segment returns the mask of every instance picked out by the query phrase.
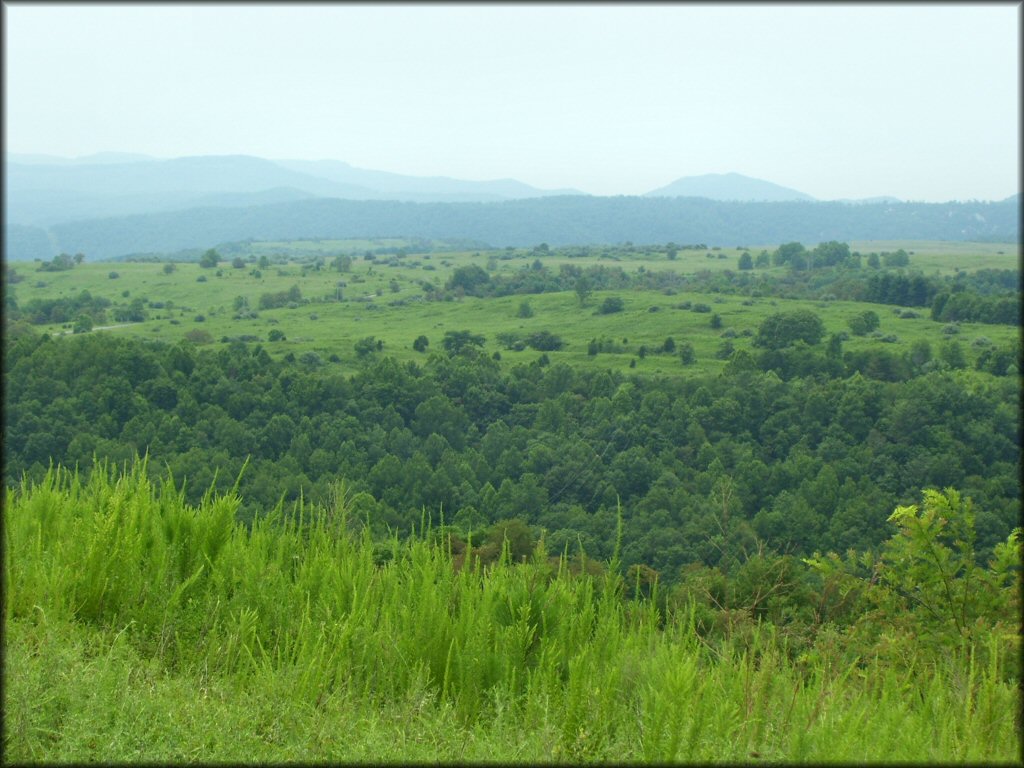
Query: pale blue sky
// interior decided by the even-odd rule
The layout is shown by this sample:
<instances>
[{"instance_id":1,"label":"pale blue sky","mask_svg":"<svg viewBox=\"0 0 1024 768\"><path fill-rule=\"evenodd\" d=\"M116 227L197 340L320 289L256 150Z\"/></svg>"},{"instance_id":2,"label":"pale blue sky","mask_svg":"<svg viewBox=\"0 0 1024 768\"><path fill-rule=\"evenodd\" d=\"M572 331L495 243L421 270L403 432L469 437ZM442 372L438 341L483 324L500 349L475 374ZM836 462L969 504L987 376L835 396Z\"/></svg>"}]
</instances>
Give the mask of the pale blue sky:
<instances>
[{"instance_id":1,"label":"pale blue sky","mask_svg":"<svg viewBox=\"0 0 1024 768\"><path fill-rule=\"evenodd\" d=\"M513 177L542 188L574 187L593 194L640 194L682 176L733 171L787 185L822 199L892 195L908 200L1002 199L1019 187L1019 5L911 5L379 5L123 5L4 3L5 139L8 152L80 156L102 151L138 152L163 157L203 154L247 154L280 159L337 159L362 167L408 174L480 179Z\"/></svg>"}]
</instances>

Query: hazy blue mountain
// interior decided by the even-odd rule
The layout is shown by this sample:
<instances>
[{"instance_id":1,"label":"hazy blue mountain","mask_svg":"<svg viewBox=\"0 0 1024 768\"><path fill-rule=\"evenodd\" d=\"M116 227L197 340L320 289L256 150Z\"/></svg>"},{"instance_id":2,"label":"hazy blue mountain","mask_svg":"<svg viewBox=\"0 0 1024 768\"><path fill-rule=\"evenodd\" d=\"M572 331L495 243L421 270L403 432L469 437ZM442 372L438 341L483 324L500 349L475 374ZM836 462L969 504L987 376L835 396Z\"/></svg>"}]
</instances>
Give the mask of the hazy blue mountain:
<instances>
[{"instance_id":1,"label":"hazy blue mountain","mask_svg":"<svg viewBox=\"0 0 1024 768\"><path fill-rule=\"evenodd\" d=\"M852 198L843 198L832 201L850 204L868 204L889 203L889 204L903 202L899 198L888 196L876 196L872 197L851 199Z\"/></svg>"},{"instance_id":2,"label":"hazy blue mountain","mask_svg":"<svg viewBox=\"0 0 1024 768\"><path fill-rule=\"evenodd\" d=\"M803 200L807 201L814 200L810 195L763 180L745 176L737 173L709 174L679 178L665 186L646 193L646 197L698 197L722 201L760 201L769 202Z\"/></svg>"},{"instance_id":3,"label":"hazy blue mountain","mask_svg":"<svg viewBox=\"0 0 1024 768\"><path fill-rule=\"evenodd\" d=\"M392 201L360 201L320 198L258 206L206 208L58 224L45 231L54 252L83 253L90 259L108 259L134 253L170 253L248 239L263 240L325 238L417 237L431 239L471 239L498 247L513 246L622 243L705 243L710 245L765 244L799 241L811 245L830 240L884 240L1019 241L1020 231L1020 203L917 203L852 205L834 202L723 202L697 198L562 196L487 203L419 203ZM41 231L7 231L9 259L33 258L14 249L17 240L38 250Z\"/></svg>"},{"instance_id":4,"label":"hazy blue mountain","mask_svg":"<svg viewBox=\"0 0 1024 768\"><path fill-rule=\"evenodd\" d=\"M199 207L243 207L306 199L317 195L288 187L276 187L256 192L231 192L200 194L193 192L170 192L127 195L91 195L81 192L53 190L24 190L16 195L8 195L5 210L6 219L10 223L44 228L57 223L189 209Z\"/></svg>"},{"instance_id":5,"label":"hazy blue mountain","mask_svg":"<svg viewBox=\"0 0 1024 768\"><path fill-rule=\"evenodd\" d=\"M3 223L3 252L5 261L31 261L35 259L49 260L59 253L60 249L54 237L44 228L7 223Z\"/></svg>"},{"instance_id":6,"label":"hazy blue mountain","mask_svg":"<svg viewBox=\"0 0 1024 768\"><path fill-rule=\"evenodd\" d=\"M283 168L275 163L260 158L240 155L190 157L144 162L102 164L36 165L8 162L5 169L9 193L25 190L54 190L82 192L98 196L189 192L205 194L255 192L278 187L290 187L322 196L362 195L370 192L353 185L341 184Z\"/></svg>"},{"instance_id":7,"label":"hazy blue mountain","mask_svg":"<svg viewBox=\"0 0 1024 768\"><path fill-rule=\"evenodd\" d=\"M273 161L244 155L186 157L167 160L121 153L104 153L75 159L41 155L7 155L5 166L6 191L4 212L7 223L44 227L69 221L171 211L199 207L236 207L292 200L313 196L357 200L403 200L425 202L495 201L551 195L566 191L541 190L512 179L476 182L441 177L423 178L356 168L339 161Z\"/></svg>"},{"instance_id":8,"label":"hazy blue mountain","mask_svg":"<svg viewBox=\"0 0 1024 768\"><path fill-rule=\"evenodd\" d=\"M578 195L585 194L576 189L542 190L513 179L478 181L463 180L446 177L422 177L358 168L337 160L306 161L302 160L277 160L281 166L341 183L353 184L372 189L388 199L405 200L424 202L492 201L561 195Z\"/></svg>"},{"instance_id":9,"label":"hazy blue mountain","mask_svg":"<svg viewBox=\"0 0 1024 768\"><path fill-rule=\"evenodd\" d=\"M148 213L211 205L249 205L317 196L363 199L380 198L374 191L356 185L340 183L290 170L264 159L246 156L209 156L116 163L35 164L12 162L5 163L5 218L8 223L42 226L82 219Z\"/></svg>"}]
</instances>

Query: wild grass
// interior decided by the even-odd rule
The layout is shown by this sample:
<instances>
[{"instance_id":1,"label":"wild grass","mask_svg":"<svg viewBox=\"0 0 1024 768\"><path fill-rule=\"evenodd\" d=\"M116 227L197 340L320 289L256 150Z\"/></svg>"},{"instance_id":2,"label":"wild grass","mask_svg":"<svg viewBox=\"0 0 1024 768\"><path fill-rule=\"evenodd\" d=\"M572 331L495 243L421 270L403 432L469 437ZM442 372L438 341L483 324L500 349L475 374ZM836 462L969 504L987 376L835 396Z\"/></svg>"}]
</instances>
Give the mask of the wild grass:
<instances>
[{"instance_id":1,"label":"wild grass","mask_svg":"<svg viewBox=\"0 0 1024 768\"><path fill-rule=\"evenodd\" d=\"M193 508L170 479L152 485L142 464L121 471L103 466L85 482L64 469L52 469L41 482L7 490L4 508L5 753L12 762L147 761L259 761L744 762L756 760L806 762L1016 762L1020 746L1020 691L993 662L978 670L968 656L901 668L867 658L848 664L790 662L769 624L757 628L750 642L708 644L694 631L692 611L660 617L653 601L627 600L615 567L602 576L571 575L563 558L554 566L541 546L529 562L511 563L508 554L495 566L456 568L448 549L428 535L375 547L364 525L348 517L343 488L331 508L298 504L244 526L234 522L237 496L209 494Z\"/></svg>"}]
</instances>

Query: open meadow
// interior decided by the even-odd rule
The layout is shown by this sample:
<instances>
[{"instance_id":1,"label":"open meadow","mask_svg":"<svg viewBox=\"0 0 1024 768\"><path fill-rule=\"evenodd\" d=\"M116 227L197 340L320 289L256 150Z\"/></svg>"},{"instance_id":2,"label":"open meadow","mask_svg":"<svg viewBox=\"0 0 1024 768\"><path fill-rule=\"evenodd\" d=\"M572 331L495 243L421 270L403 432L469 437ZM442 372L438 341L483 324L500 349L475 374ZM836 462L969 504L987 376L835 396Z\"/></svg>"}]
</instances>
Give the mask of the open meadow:
<instances>
[{"instance_id":1,"label":"open meadow","mask_svg":"<svg viewBox=\"0 0 1024 768\"><path fill-rule=\"evenodd\" d=\"M403 241L305 241L290 243L248 243L225 251L246 250L241 268L234 268L225 256L217 269L206 269L193 262L175 264L174 272L165 272L166 262L85 262L71 271L34 274L18 267L25 279L15 287L18 302L71 297L83 291L123 305L140 299L148 317L141 322L107 324L106 332L175 343L191 333L200 344L236 338L267 343L275 330L285 337L264 345L273 357L313 351L326 363L349 369L357 363L356 342L371 336L383 343L383 352L400 360L422 360L412 343L423 334L436 349L447 331L469 330L485 337L484 350L500 353L503 366L537 359L535 351L508 349L497 337L507 332L524 337L546 329L562 338L564 349L546 352L551 362L562 361L577 366L671 376L719 371L726 363L714 355L727 337L735 349L750 349L752 338L766 315L805 308L819 314L829 334L847 330L847 320L871 308L880 315L879 335L897 337L887 348L902 353L920 339L936 344L943 339L942 326L929 319L927 308L917 310L918 317L898 317L900 308L851 301L795 299L687 291L638 289L594 291L583 305L574 291L481 298L467 295L446 301L426 301L424 283L441 290L457 268L476 265L493 276L508 276L540 264L555 274L563 267L619 267L629 276L646 271L694 275L735 270L743 250L757 255L762 249L681 250L671 261L661 249L592 249L595 253L513 250L376 255L367 261L367 247L400 249ZM1016 245L906 242L864 242L851 248L912 251L911 266L931 275L983 269L1018 269L1020 252ZM963 323L959 340L968 346L980 337L996 343L1009 343L1019 334L1012 326ZM668 338L692 343L699 365L683 368L675 358L654 354ZM259 309L262 295L286 292L296 286L302 298L291 306ZM615 351L588 356L589 340L603 337L616 343ZM622 297L623 311L600 315L595 311L608 297ZM878 343L875 337L848 338L844 349L857 352ZM785 266L752 270L755 276L778 277L786 272ZM70 333L72 322L39 326L41 331ZM350 257L348 271L338 271L330 263L342 254ZM681 308L687 304L710 306L710 314ZM270 266L259 270L256 258L272 255ZM523 301L530 305L532 317L519 316ZM239 316L240 302L258 317ZM721 327L711 328L711 313L721 316Z\"/></svg>"}]
</instances>

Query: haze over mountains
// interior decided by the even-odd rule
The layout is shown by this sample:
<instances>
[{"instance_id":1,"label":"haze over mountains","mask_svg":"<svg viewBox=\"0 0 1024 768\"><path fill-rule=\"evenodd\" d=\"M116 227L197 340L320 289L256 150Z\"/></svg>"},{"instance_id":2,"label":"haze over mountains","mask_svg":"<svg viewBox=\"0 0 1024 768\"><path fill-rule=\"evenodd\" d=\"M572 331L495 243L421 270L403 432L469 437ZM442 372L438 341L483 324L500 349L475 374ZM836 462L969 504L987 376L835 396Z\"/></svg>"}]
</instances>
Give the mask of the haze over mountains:
<instances>
[{"instance_id":1,"label":"haze over mountains","mask_svg":"<svg viewBox=\"0 0 1024 768\"><path fill-rule=\"evenodd\" d=\"M7 193L5 214L7 223L44 226L81 219L214 206L236 207L317 197L357 200L395 200L419 202L480 202L582 193L577 190L542 190L515 180L466 181L442 177L416 177L356 168L340 161L271 160L243 155L186 157L164 160L139 155L107 153L74 159L35 155L7 155L5 167Z\"/></svg>"},{"instance_id":2,"label":"haze over mountains","mask_svg":"<svg viewBox=\"0 0 1024 768\"><path fill-rule=\"evenodd\" d=\"M495 246L595 242L772 242L799 239L1017 239L1019 195L999 203L943 204L904 204L893 198L821 202L802 192L734 173L685 177L640 196L596 197L574 189L544 190L513 179L474 181L442 177L418 177L359 168L337 160L272 160L242 155L186 157L165 160L127 153L104 153L80 158L8 154L5 158L4 254L9 260L48 259L58 252L82 252L95 259L214 246L231 240L318 237L394 237L475 238ZM937 207L955 206L937 215Z\"/></svg>"},{"instance_id":3,"label":"haze over mountains","mask_svg":"<svg viewBox=\"0 0 1024 768\"><path fill-rule=\"evenodd\" d=\"M710 174L680 178L665 186L647 193L647 197L701 197L716 200L775 202L797 200L815 200L811 195L759 179L749 177L736 173Z\"/></svg>"}]
</instances>

